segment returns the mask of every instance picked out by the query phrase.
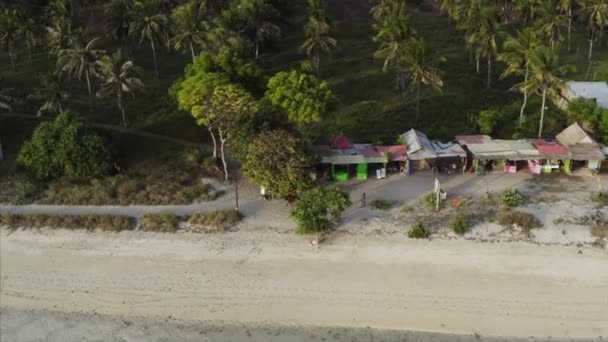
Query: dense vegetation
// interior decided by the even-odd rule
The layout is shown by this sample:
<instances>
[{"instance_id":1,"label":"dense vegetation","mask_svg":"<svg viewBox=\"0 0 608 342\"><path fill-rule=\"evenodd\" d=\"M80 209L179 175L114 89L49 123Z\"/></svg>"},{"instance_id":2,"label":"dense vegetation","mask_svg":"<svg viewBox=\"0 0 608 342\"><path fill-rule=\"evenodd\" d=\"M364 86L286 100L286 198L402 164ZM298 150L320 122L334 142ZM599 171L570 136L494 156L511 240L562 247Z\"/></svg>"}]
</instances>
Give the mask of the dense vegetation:
<instances>
[{"instance_id":1,"label":"dense vegetation","mask_svg":"<svg viewBox=\"0 0 608 342\"><path fill-rule=\"evenodd\" d=\"M0 201L15 201L16 191L24 202L32 199L32 187L40 187L38 193L62 186L90 187L114 179L125 179L124 191L137 194L149 187L158 189L169 180L172 193L188 193L179 200L186 203L208 192L191 189L202 174L234 179L234 165L244 165L244 175L283 197L293 199L306 191L307 146L341 132L361 141L393 143L398 134L414 126L435 138L449 138L457 134L484 132L505 138L516 137L551 136L572 121L584 121L604 141L608 135L608 114L589 103L572 104L565 112L557 107L566 80L608 80L608 51L604 31L608 24L608 5L605 0L418 0L337 1L241 0L190 1L132 0L96 1L92 0L0 0L0 109L14 115L0 117L0 182L11 185ZM79 116L89 132L64 141L69 152L85 148L105 149L102 140L111 141L115 162L105 158L101 168L92 168L90 159L77 160L67 171L65 163L48 163L49 171L33 167L32 143L53 124L41 124L69 110ZM172 175L181 172L171 164L183 163L184 141L206 145L209 152L197 151L196 165L177 180L160 176L137 186L137 173L158 167ZM261 164L288 169L295 178L280 179L260 171ZM264 159L270 145L288 142L290 147L273 156L277 163ZM160 200L150 199L156 191L145 191L143 203L167 203L173 200L161 191ZM137 135L141 131L156 133L174 140ZM272 141L264 132L283 132ZM115 186L108 197L119 198Z\"/></svg>"}]
</instances>

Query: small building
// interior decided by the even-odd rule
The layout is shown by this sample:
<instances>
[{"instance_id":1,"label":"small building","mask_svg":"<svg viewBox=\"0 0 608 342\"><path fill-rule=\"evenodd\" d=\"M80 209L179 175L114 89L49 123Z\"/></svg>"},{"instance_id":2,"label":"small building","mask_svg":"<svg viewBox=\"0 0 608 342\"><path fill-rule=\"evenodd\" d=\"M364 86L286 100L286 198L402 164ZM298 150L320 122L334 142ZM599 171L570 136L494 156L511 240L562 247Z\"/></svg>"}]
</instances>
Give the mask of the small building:
<instances>
[{"instance_id":1,"label":"small building","mask_svg":"<svg viewBox=\"0 0 608 342\"><path fill-rule=\"evenodd\" d=\"M558 172L562 170L565 166L565 161L570 159L570 153L567 148L556 140L538 139L530 139L529 142L537 148L541 159L537 161L536 165L530 165L530 170L535 174Z\"/></svg>"},{"instance_id":2,"label":"small building","mask_svg":"<svg viewBox=\"0 0 608 342\"><path fill-rule=\"evenodd\" d=\"M602 150L600 145L581 127L577 123L573 123L557 135L556 139L570 151L570 158L565 163L565 170L568 173L578 168L584 167L593 170L599 170L602 162L606 157Z\"/></svg>"},{"instance_id":3,"label":"small building","mask_svg":"<svg viewBox=\"0 0 608 342\"><path fill-rule=\"evenodd\" d=\"M313 151L320 157L320 164L329 166L329 171L332 179L340 181L348 180L352 177L359 179L368 179L369 173L384 169L385 174L387 165L398 165L407 161L407 150L405 145L381 146L374 146L371 144L353 144L352 140L342 135L332 139L331 145L318 145L313 147Z\"/></svg>"},{"instance_id":4,"label":"small building","mask_svg":"<svg viewBox=\"0 0 608 342\"><path fill-rule=\"evenodd\" d=\"M608 109L608 82L603 81L597 82L582 82L572 81L567 83L567 87L566 98L570 101L580 97L585 99L594 100L600 108Z\"/></svg>"},{"instance_id":5,"label":"small building","mask_svg":"<svg viewBox=\"0 0 608 342\"><path fill-rule=\"evenodd\" d=\"M471 161L470 169L475 172L482 173L493 171L501 168L506 173L514 173L522 169L530 167L529 161L534 161L540 159L540 153L533 145L524 140L507 140L493 139L489 136L485 135L465 135L463 136L455 136L458 143L466 148L469 154Z\"/></svg>"},{"instance_id":6,"label":"small building","mask_svg":"<svg viewBox=\"0 0 608 342\"><path fill-rule=\"evenodd\" d=\"M432 141L423 133L414 129L412 129L400 135L400 139L407 145L407 152L410 169L417 170L426 170L433 169L438 171L446 169L450 172L455 172L456 169L461 170L466 163L466 151L460 145L453 143L445 143L438 141Z\"/></svg>"}]
</instances>

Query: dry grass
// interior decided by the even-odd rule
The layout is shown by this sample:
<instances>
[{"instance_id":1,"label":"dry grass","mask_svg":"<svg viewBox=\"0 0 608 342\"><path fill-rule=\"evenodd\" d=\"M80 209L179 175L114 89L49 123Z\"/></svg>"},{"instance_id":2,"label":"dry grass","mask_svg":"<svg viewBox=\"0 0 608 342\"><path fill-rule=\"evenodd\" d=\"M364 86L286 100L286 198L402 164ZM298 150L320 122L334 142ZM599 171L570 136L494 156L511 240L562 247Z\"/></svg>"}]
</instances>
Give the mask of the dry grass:
<instances>
[{"instance_id":1,"label":"dry grass","mask_svg":"<svg viewBox=\"0 0 608 342\"><path fill-rule=\"evenodd\" d=\"M242 219L242 215L238 212L234 210L220 210L204 213L194 214L188 221L189 225L205 232L222 232L238 223Z\"/></svg>"},{"instance_id":2,"label":"dry grass","mask_svg":"<svg viewBox=\"0 0 608 342\"><path fill-rule=\"evenodd\" d=\"M503 226L508 229L521 229L523 233L529 234L532 229L542 227L542 224L538 218L531 214L523 212L510 210L503 210L498 213L496 218L497 222Z\"/></svg>"},{"instance_id":3,"label":"dry grass","mask_svg":"<svg viewBox=\"0 0 608 342\"><path fill-rule=\"evenodd\" d=\"M103 215L46 215L42 214L28 215L0 214L0 226L5 226L11 229L26 228L37 228L66 229L76 230L77 229L111 231L117 232L125 230L133 230L136 225L136 220L132 218L123 216Z\"/></svg>"},{"instance_id":4,"label":"dry grass","mask_svg":"<svg viewBox=\"0 0 608 342\"><path fill-rule=\"evenodd\" d=\"M591 228L591 235L597 238L600 239L608 238L608 223L603 223L605 224L594 224Z\"/></svg>"},{"instance_id":5,"label":"dry grass","mask_svg":"<svg viewBox=\"0 0 608 342\"><path fill-rule=\"evenodd\" d=\"M145 214L141 219L139 223L139 230L145 231L164 232L168 232L175 233L179 227L179 222L178 218L171 214L167 213L163 213L161 214Z\"/></svg>"}]
</instances>

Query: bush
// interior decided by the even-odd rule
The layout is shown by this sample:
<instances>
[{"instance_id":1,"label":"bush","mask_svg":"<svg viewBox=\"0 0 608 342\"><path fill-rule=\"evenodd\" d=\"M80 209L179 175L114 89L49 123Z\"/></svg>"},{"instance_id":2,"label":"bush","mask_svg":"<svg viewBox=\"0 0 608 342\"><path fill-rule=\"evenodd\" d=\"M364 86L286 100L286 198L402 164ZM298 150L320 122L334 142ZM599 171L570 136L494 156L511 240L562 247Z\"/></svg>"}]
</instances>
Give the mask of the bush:
<instances>
[{"instance_id":1,"label":"bush","mask_svg":"<svg viewBox=\"0 0 608 342\"><path fill-rule=\"evenodd\" d=\"M511 229L515 227L519 227L523 232L528 233L533 229L542 227L540 220L533 215L528 213L517 211L508 210L504 210L499 212L497 218L497 222L502 225L506 228Z\"/></svg>"},{"instance_id":2,"label":"bush","mask_svg":"<svg viewBox=\"0 0 608 342\"><path fill-rule=\"evenodd\" d=\"M604 207L608 206L608 193L606 192L597 192L593 194L592 194L591 198L592 202L602 207Z\"/></svg>"},{"instance_id":3,"label":"bush","mask_svg":"<svg viewBox=\"0 0 608 342\"><path fill-rule=\"evenodd\" d=\"M422 222L418 221L410 228L407 234L409 238L421 239L425 239L429 238L431 234L430 230L427 225Z\"/></svg>"},{"instance_id":4,"label":"bush","mask_svg":"<svg viewBox=\"0 0 608 342\"><path fill-rule=\"evenodd\" d=\"M73 181L80 181L105 175L109 173L112 168L111 156L105 142L99 135L87 131L76 116L65 111L52 122L43 122L35 129L31 139L25 142L18 155L17 162L39 179L55 178L64 176Z\"/></svg>"},{"instance_id":5,"label":"bush","mask_svg":"<svg viewBox=\"0 0 608 342\"><path fill-rule=\"evenodd\" d=\"M39 188L39 185L30 181L29 178L24 175L16 175L4 177L0 180L0 203L7 203L17 205L24 204L30 201L38 195L43 190Z\"/></svg>"},{"instance_id":6,"label":"bush","mask_svg":"<svg viewBox=\"0 0 608 342\"><path fill-rule=\"evenodd\" d=\"M469 225L467 221L464 217L459 215L459 216L454 217L449 220L449 225L453 232L458 235L464 235L469 229Z\"/></svg>"},{"instance_id":7,"label":"bush","mask_svg":"<svg viewBox=\"0 0 608 342\"><path fill-rule=\"evenodd\" d=\"M145 214L141 219L139 225L139 230L145 231L164 232L176 232L179 227L179 223L177 218L173 215L168 213L156 214Z\"/></svg>"},{"instance_id":8,"label":"bush","mask_svg":"<svg viewBox=\"0 0 608 342\"><path fill-rule=\"evenodd\" d=\"M512 208L524 205L526 202L526 198L516 189L509 189L502 191L499 197L499 201L500 205L504 208Z\"/></svg>"},{"instance_id":9,"label":"bush","mask_svg":"<svg viewBox=\"0 0 608 342\"><path fill-rule=\"evenodd\" d=\"M47 215L43 214L25 215L0 214L0 226L4 225L12 229L23 228L47 228L58 229L62 228L75 230L80 229L92 230L97 229L104 231L114 231L133 230L136 224L136 220L130 217L107 215Z\"/></svg>"},{"instance_id":10,"label":"bush","mask_svg":"<svg viewBox=\"0 0 608 342\"><path fill-rule=\"evenodd\" d=\"M434 210L436 207L437 201L437 197L436 193L432 192L427 192L421 196L420 201L423 205L429 209Z\"/></svg>"},{"instance_id":11,"label":"bush","mask_svg":"<svg viewBox=\"0 0 608 342\"><path fill-rule=\"evenodd\" d=\"M387 210L391 209L394 203L394 202L389 200L383 199L374 199L369 205L371 209L380 210Z\"/></svg>"},{"instance_id":12,"label":"bush","mask_svg":"<svg viewBox=\"0 0 608 342\"><path fill-rule=\"evenodd\" d=\"M592 226L591 231L591 235L599 239L608 238L608 224L604 223L603 224L597 223Z\"/></svg>"},{"instance_id":13,"label":"bush","mask_svg":"<svg viewBox=\"0 0 608 342\"><path fill-rule=\"evenodd\" d=\"M328 228L329 224L340 216L351 203L348 195L338 188L334 187L324 188L318 187L307 191L303 194L290 211L290 215L296 222L298 226L297 231L300 234L308 234L320 232Z\"/></svg>"},{"instance_id":14,"label":"bush","mask_svg":"<svg viewBox=\"0 0 608 342\"><path fill-rule=\"evenodd\" d=\"M206 229L205 231L209 232L216 231L221 231L227 228L235 225L242 219L242 215L235 210L218 210L213 212L199 213L194 215L189 218L188 223L193 226L201 226L214 228L216 229Z\"/></svg>"}]
</instances>

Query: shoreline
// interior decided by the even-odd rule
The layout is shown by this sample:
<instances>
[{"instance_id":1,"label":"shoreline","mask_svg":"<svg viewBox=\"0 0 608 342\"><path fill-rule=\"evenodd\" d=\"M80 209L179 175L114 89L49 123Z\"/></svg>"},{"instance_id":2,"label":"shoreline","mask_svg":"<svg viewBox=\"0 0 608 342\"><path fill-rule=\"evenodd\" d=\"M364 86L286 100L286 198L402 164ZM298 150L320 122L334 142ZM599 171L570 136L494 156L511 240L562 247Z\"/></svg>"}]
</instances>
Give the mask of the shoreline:
<instances>
[{"instance_id":1,"label":"shoreline","mask_svg":"<svg viewBox=\"0 0 608 342\"><path fill-rule=\"evenodd\" d=\"M585 248L554 246L545 246L519 242L503 243L481 243L464 240L415 241L390 235L337 234L316 250L304 238L268 229L250 227L237 232L216 235L202 234L165 234L134 232L108 233L55 230L0 232L2 307L14 310L40 310L94 312L115 317L144 317L157 320L169 317L183 321L268 322L280 325L371 327L385 330L400 329L469 335L569 338L594 338L608 335L608 297L608 250L596 248Z\"/></svg>"},{"instance_id":2,"label":"shoreline","mask_svg":"<svg viewBox=\"0 0 608 342\"><path fill-rule=\"evenodd\" d=\"M333 342L368 341L400 342L404 341L423 342L564 342L602 342L604 337L587 338L583 337L579 338L488 336L476 334L457 334L428 331L416 331L404 329L381 329L369 327L331 326L312 326L308 325L199 321L183 321L170 318L159 320L140 317L129 318L87 313L26 310L16 310L0 307L0 338L13 341L43 340L48 341L100 341L122 341L128 338L129 341L153 341L160 340L166 336L179 336L179 341L192 341L205 342L229 340L235 342L314 341ZM26 328L28 337L20 339L16 336L22 337ZM90 335L92 329L95 329L95 337Z\"/></svg>"}]
</instances>

